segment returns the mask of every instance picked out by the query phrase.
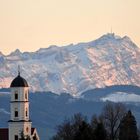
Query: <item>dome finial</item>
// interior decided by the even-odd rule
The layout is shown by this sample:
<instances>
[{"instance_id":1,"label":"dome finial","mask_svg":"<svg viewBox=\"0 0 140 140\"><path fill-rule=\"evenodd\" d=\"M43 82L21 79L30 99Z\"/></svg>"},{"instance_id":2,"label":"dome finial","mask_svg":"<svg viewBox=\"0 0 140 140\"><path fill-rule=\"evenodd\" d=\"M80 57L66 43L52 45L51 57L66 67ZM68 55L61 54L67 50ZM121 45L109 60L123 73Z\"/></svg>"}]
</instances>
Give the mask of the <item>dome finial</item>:
<instances>
[{"instance_id":1,"label":"dome finial","mask_svg":"<svg viewBox=\"0 0 140 140\"><path fill-rule=\"evenodd\" d=\"M18 65L18 76L20 76L20 65Z\"/></svg>"}]
</instances>

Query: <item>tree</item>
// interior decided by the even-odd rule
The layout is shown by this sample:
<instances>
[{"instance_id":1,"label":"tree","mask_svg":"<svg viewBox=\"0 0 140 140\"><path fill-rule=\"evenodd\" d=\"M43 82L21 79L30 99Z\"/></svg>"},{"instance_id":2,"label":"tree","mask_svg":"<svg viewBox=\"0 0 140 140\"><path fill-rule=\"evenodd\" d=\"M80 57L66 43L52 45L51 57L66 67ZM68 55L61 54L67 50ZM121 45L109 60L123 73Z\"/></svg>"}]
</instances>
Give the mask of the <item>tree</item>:
<instances>
[{"instance_id":1,"label":"tree","mask_svg":"<svg viewBox=\"0 0 140 140\"><path fill-rule=\"evenodd\" d=\"M135 117L133 116L130 110L128 112L123 118L120 124L120 125L119 140L138 140L137 128L136 123Z\"/></svg>"},{"instance_id":2,"label":"tree","mask_svg":"<svg viewBox=\"0 0 140 140\"><path fill-rule=\"evenodd\" d=\"M98 122L94 130L94 132L95 140L107 140L107 133L104 126L102 122Z\"/></svg>"},{"instance_id":3,"label":"tree","mask_svg":"<svg viewBox=\"0 0 140 140\"><path fill-rule=\"evenodd\" d=\"M38 140L37 135L36 137L36 133L33 137L33 140Z\"/></svg>"},{"instance_id":4,"label":"tree","mask_svg":"<svg viewBox=\"0 0 140 140\"><path fill-rule=\"evenodd\" d=\"M104 125L102 116L98 116L98 117L95 115L94 115L91 120L91 126L93 130L94 134L94 136L95 140L107 140L107 132Z\"/></svg>"},{"instance_id":5,"label":"tree","mask_svg":"<svg viewBox=\"0 0 140 140\"><path fill-rule=\"evenodd\" d=\"M110 102L106 104L103 110L102 114L103 120L105 122L103 122L108 133L109 137L110 140L116 140L118 138L118 134L120 125L120 122L122 118L126 112L126 109L124 105L120 103L110 103Z\"/></svg>"},{"instance_id":6,"label":"tree","mask_svg":"<svg viewBox=\"0 0 140 140\"><path fill-rule=\"evenodd\" d=\"M78 114L74 114L74 115L71 119L71 124L72 124L75 131L77 131L78 130L80 125L82 125L83 121L87 122L87 120L86 116L84 116L80 113L76 113Z\"/></svg>"},{"instance_id":7,"label":"tree","mask_svg":"<svg viewBox=\"0 0 140 140\"><path fill-rule=\"evenodd\" d=\"M21 138L18 139L20 140L31 140L30 136L24 134L23 130L20 134Z\"/></svg>"},{"instance_id":8,"label":"tree","mask_svg":"<svg viewBox=\"0 0 140 140\"><path fill-rule=\"evenodd\" d=\"M51 139L54 140L81 140L85 138L89 138L87 139L90 140L91 131L92 131L90 126L87 122L86 117L82 116L79 112L78 114L75 114L71 119L65 120L62 124L57 127L57 134Z\"/></svg>"},{"instance_id":9,"label":"tree","mask_svg":"<svg viewBox=\"0 0 140 140\"><path fill-rule=\"evenodd\" d=\"M91 126L85 121L81 121L83 122L79 125L79 128L77 132L75 133L74 140L94 140L93 133Z\"/></svg>"},{"instance_id":10,"label":"tree","mask_svg":"<svg viewBox=\"0 0 140 140\"><path fill-rule=\"evenodd\" d=\"M53 140L73 140L74 135L74 131L72 125L69 120L65 120L61 125L59 125L57 129L58 129L57 134L58 135L54 136Z\"/></svg>"},{"instance_id":11,"label":"tree","mask_svg":"<svg viewBox=\"0 0 140 140\"><path fill-rule=\"evenodd\" d=\"M118 140L119 129L120 127L120 122L126 112L125 106L119 103L117 104L111 103L107 103L109 104L106 104L101 115L98 117L94 116L89 124L86 118L80 114L77 114L75 115L70 119L58 126L58 130L56 135L54 136L52 140Z\"/></svg>"},{"instance_id":12,"label":"tree","mask_svg":"<svg viewBox=\"0 0 140 140\"><path fill-rule=\"evenodd\" d=\"M140 126L138 126L137 131L138 135L138 139L140 140Z\"/></svg>"}]
</instances>

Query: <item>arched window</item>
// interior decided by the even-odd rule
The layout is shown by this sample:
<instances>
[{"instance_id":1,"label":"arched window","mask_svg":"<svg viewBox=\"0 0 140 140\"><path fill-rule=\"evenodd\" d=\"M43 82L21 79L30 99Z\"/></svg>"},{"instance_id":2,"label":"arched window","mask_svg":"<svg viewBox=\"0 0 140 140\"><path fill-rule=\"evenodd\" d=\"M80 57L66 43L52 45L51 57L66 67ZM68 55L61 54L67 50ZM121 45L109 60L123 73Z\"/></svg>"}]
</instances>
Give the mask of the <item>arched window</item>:
<instances>
[{"instance_id":1,"label":"arched window","mask_svg":"<svg viewBox=\"0 0 140 140\"><path fill-rule=\"evenodd\" d=\"M28 116L28 112L26 107L26 118Z\"/></svg>"},{"instance_id":2,"label":"arched window","mask_svg":"<svg viewBox=\"0 0 140 140\"><path fill-rule=\"evenodd\" d=\"M25 99L27 99L28 90L27 92L26 90L25 95Z\"/></svg>"},{"instance_id":3,"label":"arched window","mask_svg":"<svg viewBox=\"0 0 140 140\"><path fill-rule=\"evenodd\" d=\"M15 140L18 140L18 135L15 135Z\"/></svg>"},{"instance_id":4,"label":"arched window","mask_svg":"<svg viewBox=\"0 0 140 140\"><path fill-rule=\"evenodd\" d=\"M15 117L18 117L18 111L15 111Z\"/></svg>"},{"instance_id":5,"label":"arched window","mask_svg":"<svg viewBox=\"0 0 140 140\"><path fill-rule=\"evenodd\" d=\"M15 91L15 100L19 99L18 98L18 93L19 92Z\"/></svg>"},{"instance_id":6,"label":"arched window","mask_svg":"<svg viewBox=\"0 0 140 140\"><path fill-rule=\"evenodd\" d=\"M15 117L18 117L18 110L19 109L15 108L15 112L14 113Z\"/></svg>"}]
</instances>

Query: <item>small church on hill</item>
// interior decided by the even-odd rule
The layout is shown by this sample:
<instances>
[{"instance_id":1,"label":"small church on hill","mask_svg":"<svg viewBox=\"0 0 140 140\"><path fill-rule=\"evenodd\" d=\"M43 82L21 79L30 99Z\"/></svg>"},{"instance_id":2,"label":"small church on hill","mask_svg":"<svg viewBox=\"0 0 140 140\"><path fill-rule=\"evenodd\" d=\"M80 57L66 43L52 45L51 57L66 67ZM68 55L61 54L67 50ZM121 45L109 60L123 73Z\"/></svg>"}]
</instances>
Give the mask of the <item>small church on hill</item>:
<instances>
[{"instance_id":1,"label":"small church on hill","mask_svg":"<svg viewBox=\"0 0 140 140\"><path fill-rule=\"evenodd\" d=\"M11 114L10 119L8 122L8 128L0 128L0 140L18 140L20 139L22 134L23 134L25 138L29 137L29 140L40 140L37 132L36 128L32 128L32 123L29 116L29 100L28 96L29 92L29 88L28 84L26 80L20 76L20 72L19 72L17 77L13 80L10 86L11 90L11 95L10 108Z\"/></svg>"}]
</instances>

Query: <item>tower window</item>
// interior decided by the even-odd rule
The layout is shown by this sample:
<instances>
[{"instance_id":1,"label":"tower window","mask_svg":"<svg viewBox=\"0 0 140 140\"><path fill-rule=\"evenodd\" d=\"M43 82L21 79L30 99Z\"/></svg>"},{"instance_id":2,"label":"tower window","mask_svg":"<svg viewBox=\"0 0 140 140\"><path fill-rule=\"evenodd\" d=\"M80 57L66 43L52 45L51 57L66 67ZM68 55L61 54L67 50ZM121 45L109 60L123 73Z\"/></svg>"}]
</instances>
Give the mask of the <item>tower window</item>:
<instances>
[{"instance_id":1,"label":"tower window","mask_svg":"<svg viewBox=\"0 0 140 140\"><path fill-rule=\"evenodd\" d=\"M28 113L26 108L26 118L28 115Z\"/></svg>"},{"instance_id":2,"label":"tower window","mask_svg":"<svg viewBox=\"0 0 140 140\"><path fill-rule=\"evenodd\" d=\"M18 111L15 111L15 117L18 117Z\"/></svg>"},{"instance_id":3,"label":"tower window","mask_svg":"<svg viewBox=\"0 0 140 140\"><path fill-rule=\"evenodd\" d=\"M25 94L25 99L27 99L27 91Z\"/></svg>"},{"instance_id":4,"label":"tower window","mask_svg":"<svg viewBox=\"0 0 140 140\"><path fill-rule=\"evenodd\" d=\"M15 135L15 140L18 140L18 135Z\"/></svg>"},{"instance_id":5,"label":"tower window","mask_svg":"<svg viewBox=\"0 0 140 140\"><path fill-rule=\"evenodd\" d=\"M16 92L15 94L15 100L19 99L18 98L18 94Z\"/></svg>"}]
</instances>

